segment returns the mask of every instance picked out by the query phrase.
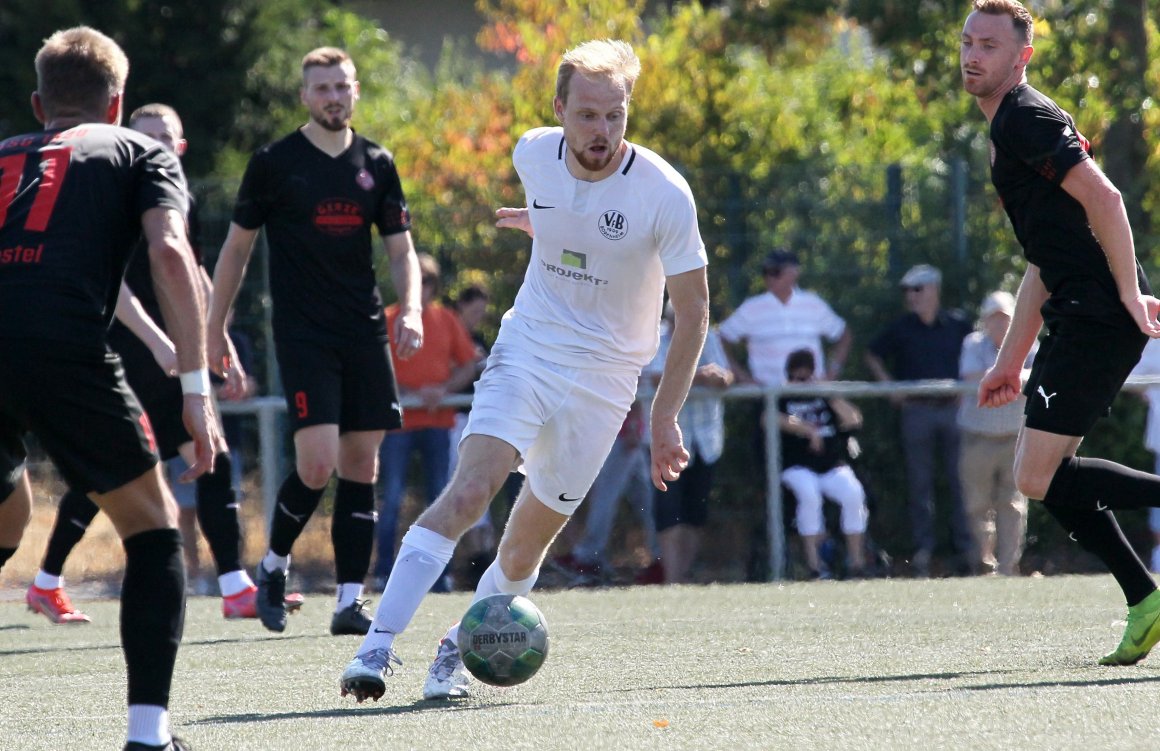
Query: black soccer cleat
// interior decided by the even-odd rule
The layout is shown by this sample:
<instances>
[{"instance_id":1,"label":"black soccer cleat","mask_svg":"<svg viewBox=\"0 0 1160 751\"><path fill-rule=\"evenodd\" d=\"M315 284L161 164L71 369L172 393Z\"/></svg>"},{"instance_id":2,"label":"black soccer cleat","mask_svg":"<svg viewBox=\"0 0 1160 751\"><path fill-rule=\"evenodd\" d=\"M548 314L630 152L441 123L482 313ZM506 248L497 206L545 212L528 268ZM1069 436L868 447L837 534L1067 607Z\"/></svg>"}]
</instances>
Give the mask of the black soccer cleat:
<instances>
[{"instance_id":1,"label":"black soccer cleat","mask_svg":"<svg viewBox=\"0 0 1160 751\"><path fill-rule=\"evenodd\" d=\"M349 605L341 610L334 613L330 628L331 635L366 635L370 628L372 620L363 609L370 601L357 599Z\"/></svg>"},{"instance_id":2,"label":"black soccer cleat","mask_svg":"<svg viewBox=\"0 0 1160 751\"><path fill-rule=\"evenodd\" d=\"M254 581L258 589L256 604L259 619L268 630L280 633L285 630L287 619L287 610L285 601L286 579L285 573L280 570L269 572L259 563Z\"/></svg>"}]
</instances>

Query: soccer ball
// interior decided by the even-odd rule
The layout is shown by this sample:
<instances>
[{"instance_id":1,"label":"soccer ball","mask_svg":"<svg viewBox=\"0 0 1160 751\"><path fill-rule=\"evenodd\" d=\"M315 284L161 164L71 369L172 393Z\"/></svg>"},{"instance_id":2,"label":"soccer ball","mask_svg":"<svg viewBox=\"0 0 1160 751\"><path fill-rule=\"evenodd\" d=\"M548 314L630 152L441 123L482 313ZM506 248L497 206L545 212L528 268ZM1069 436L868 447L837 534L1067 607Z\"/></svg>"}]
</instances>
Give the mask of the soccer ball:
<instances>
[{"instance_id":1,"label":"soccer ball","mask_svg":"<svg viewBox=\"0 0 1160 751\"><path fill-rule=\"evenodd\" d=\"M457 645L465 665L472 675L484 683L499 686L513 686L528 680L539 670L548 654L549 638L544 616L534 604L525 597L508 594L496 594L484 598L473 604L462 617L457 635Z\"/></svg>"}]
</instances>

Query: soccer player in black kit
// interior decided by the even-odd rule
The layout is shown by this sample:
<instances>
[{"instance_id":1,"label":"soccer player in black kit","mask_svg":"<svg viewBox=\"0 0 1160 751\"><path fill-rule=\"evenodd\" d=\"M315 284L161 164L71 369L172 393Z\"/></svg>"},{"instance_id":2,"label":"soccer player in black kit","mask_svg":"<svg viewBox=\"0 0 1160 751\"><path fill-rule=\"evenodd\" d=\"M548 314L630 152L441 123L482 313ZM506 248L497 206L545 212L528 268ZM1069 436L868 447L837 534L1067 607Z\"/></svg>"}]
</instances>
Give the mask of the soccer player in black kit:
<instances>
[{"instance_id":1,"label":"soccer player in black kit","mask_svg":"<svg viewBox=\"0 0 1160 751\"><path fill-rule=\"evenodd\" d=\"M126 384L119 358L108 350L105 338L130 250L143 229L162 311L175 347L183 396L183 420L197 448L191 478L212 470L214 447L222 441L210 399L204 334L205 302L196 281L195 263L186 235L186 185L178 159L154 140L119 126L128 61L114 41L90 28L80 27L54 33L36 55L37 87L31 103L44 132L11 137L0 145L0 499L0 565L12 554L29 513L31 492L25 467L24 433L33 432L71 488L84 489L109 517L123 542L127 559L121 598L121 638L128 671L128 750L185 748L170 735L167 706L184 614L184 576L176 504L161 475L148 419Z\"/></svg>"},{"instance_id":2,"label":"soccer player in black kit","mask_svg":"<svg viewBox=\"0 0 1160 751\"><path fill-rule=\"evenodd\" d=\"M337 604L331 624L332 634L365 634L371 624L361 596L373 549L375 526L374 486L378 449L386 430L400 428L402 416L388 346L383 304L376 282L372 254L371 225L381 234L402 312L392 333L400 357L410 357L422 343L419 268L409 229L411 220L391 153L354 132L349 125L359 93L354 64L344 50L320 47L303 57L301 99L311 115L306 124L288 136L257 151L250 160L238 194L233 219L216 266L208 336L209 357L215 362L225 354L227 316L242 280L258 229L265 225L268 241L274 341L294 439L297 463L280 488L270 533L269 550L257 568L258 614L266 628L280 633L286 625L284 594L291 549L318 504L332 473L338 473L332 531L337 579Z\"/></svg>"},{"instance_id":3,"label":"soccer player in black kit","mask_svg":"<svg viewBox=\"0 0 1160 751\"><path fill-rule=\"evenodd\" d=\"M1031 58L1033 21L1027 10L1016 0L976 0L962 30L960 60L964 89L974 97L990 125L991 176L1028 261L1012 322L993 367L983 376L978 393L979 406L1001 406L1015 399L1021 388L1027 397L1024 425L1017 441L1014 472L1019 490L1031 499L1040 500L1074 540L1105 563L1123 591L1129 608L1126 628L1118 648L1099 660L1102 665L1131 665L1143 660L1160 639L1160 591L1118 526L1112 510L1160 506L1160 478L1101 459L1075 457L1076 448L1098 418L1107 414L1111 403L1140 356L1147 339L1160 337L1159 306L1135 257L1132 234L1121 195L1092 160L1089 142L1079 133L1071 116L1027 83L1026 67ZM1048 328L1025 387L1019 378L1024 360L1043 325Z\"/></svg>"},{"instance_id":4,"label":"soccer player in black kit","mask_svg":"<svg viewBox=\"0 0 1160 751\"><path fill-rule=\"evenodd\" d=\"M191 464L194 445L181 420L182 395L176 369L166 372L173 349L163 329L148 329L164 322L153 284L149 254L140 246L131 256L117 313L107 337L111 348L121 356L128 383L149 416L161 458L166 461L180 454ZM223 613L225 618L256 618L256 588L241 564L241 540L237 500L231 482L231 457L224 445L217 447L213 471L197 478L197 516L217 566ZM98 510L82 491L70 490L62 497L41 568L26 595L28 606L57 623L85 623L89 618L73 608L62 586L61 575L66 558L82 537ZM186 147L181 120L173 108L158 102L140 107L129 116L129 127L152 137L180 158ZM197 214L190 194L189 239L198 262L198 281L205 295L211 294L209 278L201 264L196 243ZM223 395L241 392L245 375L237 358L232 356ZM134 327L121 321L125 307L139 310L140 321ZM196 539L184 543L196 544Z\"/></svg>"}]
</instances>

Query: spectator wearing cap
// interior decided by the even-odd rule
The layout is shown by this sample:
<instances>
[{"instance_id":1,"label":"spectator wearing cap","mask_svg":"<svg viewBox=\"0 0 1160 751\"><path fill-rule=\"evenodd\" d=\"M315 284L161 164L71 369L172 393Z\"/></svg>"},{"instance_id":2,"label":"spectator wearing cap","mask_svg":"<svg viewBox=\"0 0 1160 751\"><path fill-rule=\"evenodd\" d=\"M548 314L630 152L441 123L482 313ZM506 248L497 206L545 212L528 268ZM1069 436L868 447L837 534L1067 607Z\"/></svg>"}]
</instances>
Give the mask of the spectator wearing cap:
<instances>
[{"instance_id":1,"label":"spectator wearing cap","mask_svg":"<svg viewBox=\"0 0 1160 751\"><path fill-rule=\"evenodd\" d=\"M966 520L959 477L960 436L957 423L958 399L954 396L892 398L893 403L900 407L902 438L908 486L908 499L914 548L911 564L912 572L919 577L929 576L931 559L935 548L934 501L936 452L941 452L951 498L951 539L956 555L954 569L964 572L974 546ZM922 264L909 269L900 282L908 312L892 322L869 343L865 359L868 368L879 381L917 381L929 379L958 379L962 341L973 329L963 313L943 309L940 297L941 273L933 266Z\"/></svg>"},{"instance_id":2,"label":"spectator wearing cap","mask_svg":"<svg viewBox=\"0 0 1160 751\"><path fill-rule=\"evenodd\" d=\"M1016 439L1023 422L1024 396L1000 408L980 408L974 398L965 397L961 400L957 421L961 432L960 471L963 478L968 478L962 488L966 514L975 545L970 562L975 573L1017 575L1026 532L1028 506L1026 497L1017 491L1013 473ZM960 361L960 380L977 383L996 360L1001 343L1008 330L1015 307L1014 295L1004 291L989 293L980 307L977 328L963 340ZM1024 363L1024 381L1028 376L1038 345L1032 347Z\"/></svg>"},{"instance_id":3,"label":"spectator wearing cap","mask_svg":"<svg viewBox=\"0 0 1160 751\"><path fill-rule=\"evenodd\" d=\"M798 256L781 248L768 254L763 262L762 275L766 291L747 299L719 327L720 336L729 347L733 369L740 383L757 383L764 386L778 385L784 382L786 361L790 353L804 348L813 352L820 371L829 379L837 378L845 363L851 344L851 336L844 320L817 294L799 287L800 265ZM832 343L828 367L823 348L823 339ZM742 343L748 355L744 358L737 357Z\"/></svg>"}]
</instances>

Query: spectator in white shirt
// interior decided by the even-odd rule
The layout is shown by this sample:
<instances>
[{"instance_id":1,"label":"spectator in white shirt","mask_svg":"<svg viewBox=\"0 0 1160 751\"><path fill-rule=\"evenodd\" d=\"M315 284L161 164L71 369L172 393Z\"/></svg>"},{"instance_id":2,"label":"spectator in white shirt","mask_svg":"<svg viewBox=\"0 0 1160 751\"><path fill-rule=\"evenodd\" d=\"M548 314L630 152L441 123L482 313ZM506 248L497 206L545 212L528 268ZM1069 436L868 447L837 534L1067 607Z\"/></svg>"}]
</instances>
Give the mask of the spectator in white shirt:
<instances>
[{"instance_id":1,"label":"spectator in white shirt","mask_svg":"<svg viewBox=\"0 0 1160 751\"><path fill-rule=\"evenodd\" d=\"M741 367L741 358L733 357L733 368L740 383L757 383L764 386L784 383L786 359L791 352L807 348L814 354L819 373L832 380L838 377L846 361L851 345L851 336L846 324L818 294L799 288L800 264L798 257L790 251L779 249L770 253L764 260L762 270L766 291L747 299L720 326L720 335L725 342L735 349L743 342L747 351L746 367ZM822 340L832 343L828 366Z\"/></svg>"}]
</instances>

